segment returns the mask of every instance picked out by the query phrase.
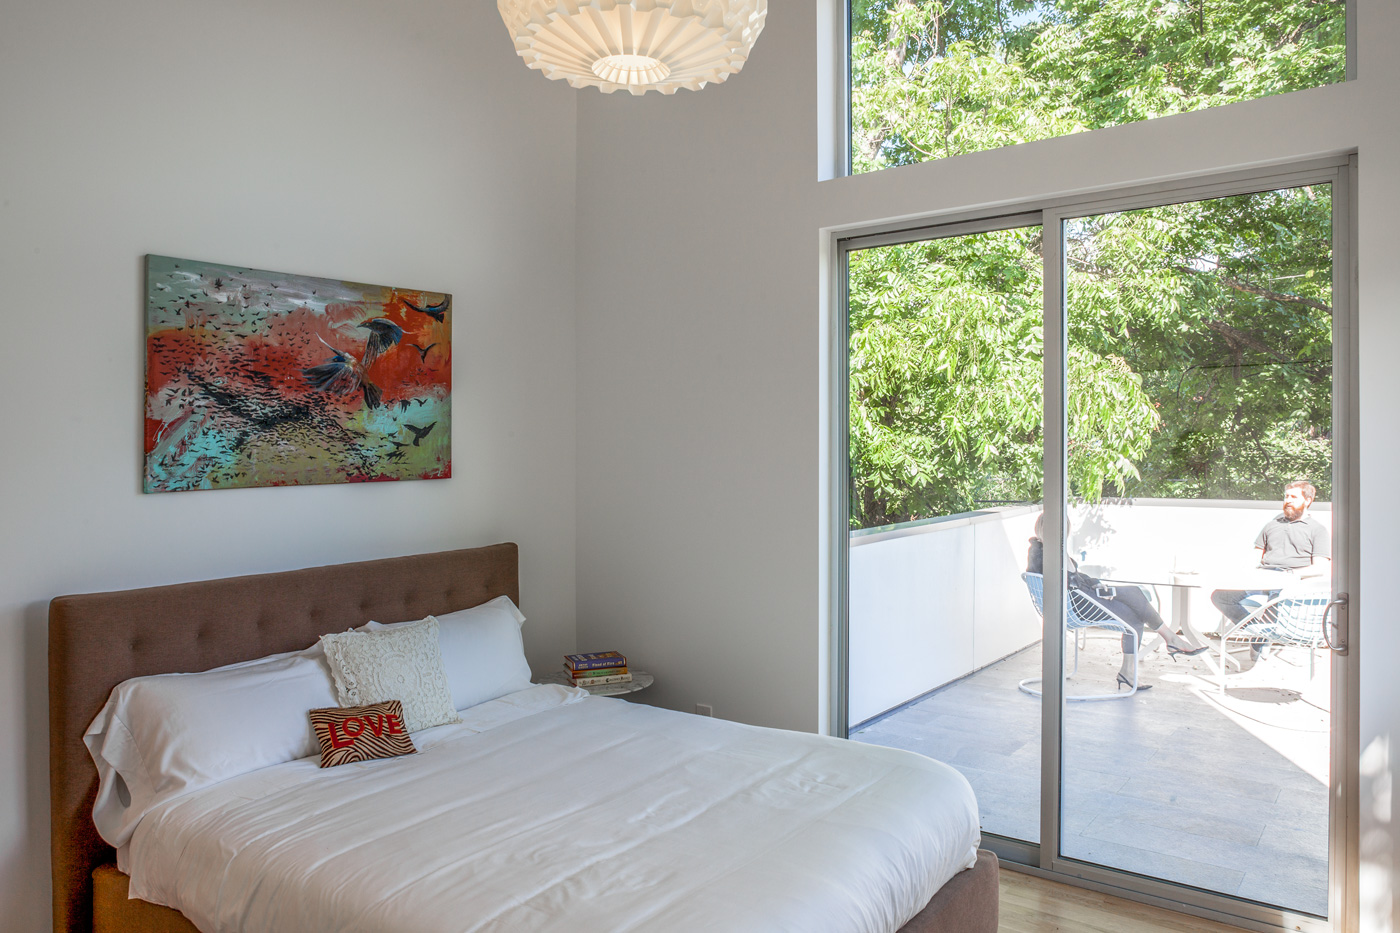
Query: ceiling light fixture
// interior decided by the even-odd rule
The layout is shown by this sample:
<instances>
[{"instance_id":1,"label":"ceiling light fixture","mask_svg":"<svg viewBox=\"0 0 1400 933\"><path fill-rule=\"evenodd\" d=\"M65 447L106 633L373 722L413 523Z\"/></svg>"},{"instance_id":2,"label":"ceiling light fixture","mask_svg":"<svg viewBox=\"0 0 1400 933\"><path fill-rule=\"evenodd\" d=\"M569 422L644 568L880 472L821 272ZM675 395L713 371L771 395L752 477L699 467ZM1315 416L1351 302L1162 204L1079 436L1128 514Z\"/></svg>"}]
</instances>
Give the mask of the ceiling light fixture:
<instances>
[{"instance_id":1,"label":"ceiling light fixture","mask_svg":"<svg viewBox=\"0 0 1400 933\"><path fill-rule=\"evenodd\" d=\"M741 70L765 22L768 0L498 0L498 9L513 38L517 52L530 68L541 70L550 79L566 81L575 88L594 86L608 94L623 88L637 96L654 89L668 95L683 87L697 91L709 83L719 83Z\"/></svg>"}]
</instances>

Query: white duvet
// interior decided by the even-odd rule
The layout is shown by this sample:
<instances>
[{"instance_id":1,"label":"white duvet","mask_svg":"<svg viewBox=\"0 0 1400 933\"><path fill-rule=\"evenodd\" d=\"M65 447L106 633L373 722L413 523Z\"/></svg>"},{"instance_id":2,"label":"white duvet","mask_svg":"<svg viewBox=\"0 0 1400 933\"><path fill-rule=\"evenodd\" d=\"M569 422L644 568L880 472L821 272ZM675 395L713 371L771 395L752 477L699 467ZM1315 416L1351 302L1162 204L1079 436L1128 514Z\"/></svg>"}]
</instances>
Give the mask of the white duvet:
<instances>
[{"instance_id":1,"label":"white duvet","mask_svg":"<svg viewBox=\"0 0 1400 933\"><path fill-rule=\"evenodd\" d=\"M756 728L587 695L566 687L538 686L465 710L462 723L416 732L417 755L320 770L314 757L262 769L167 802L144 816L119 861L132 878L131 896L178 908L205 933L217 931L396 931L555 931L573 933L640 931L892 933L919 911L943 883L973 862L979 837L976 805L969 784L952 768L912 753L811 735Z\"/></svg>"}]
</instances>

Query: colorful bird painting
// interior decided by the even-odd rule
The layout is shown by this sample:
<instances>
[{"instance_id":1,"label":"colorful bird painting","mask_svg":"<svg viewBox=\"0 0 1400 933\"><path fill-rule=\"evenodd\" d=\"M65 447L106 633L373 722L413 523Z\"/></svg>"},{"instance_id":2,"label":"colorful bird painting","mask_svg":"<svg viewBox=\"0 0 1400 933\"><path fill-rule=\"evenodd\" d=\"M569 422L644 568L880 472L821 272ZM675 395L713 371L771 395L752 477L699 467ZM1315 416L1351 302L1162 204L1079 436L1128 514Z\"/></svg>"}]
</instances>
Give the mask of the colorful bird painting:
<instances>
[{"instance_id":1,"label":"colorful bird painting","mask_svg":"<svg viewBox=\"0 0 1400 933\"><path fill-rule=\"evenodd\" d=\"M376 286L151 255L146 262L147 376L144 486L147 492L441 478L451 477L451 296L438 292ZM434 365L425 365L431 349Z\"/></svg>"}]
</instances>

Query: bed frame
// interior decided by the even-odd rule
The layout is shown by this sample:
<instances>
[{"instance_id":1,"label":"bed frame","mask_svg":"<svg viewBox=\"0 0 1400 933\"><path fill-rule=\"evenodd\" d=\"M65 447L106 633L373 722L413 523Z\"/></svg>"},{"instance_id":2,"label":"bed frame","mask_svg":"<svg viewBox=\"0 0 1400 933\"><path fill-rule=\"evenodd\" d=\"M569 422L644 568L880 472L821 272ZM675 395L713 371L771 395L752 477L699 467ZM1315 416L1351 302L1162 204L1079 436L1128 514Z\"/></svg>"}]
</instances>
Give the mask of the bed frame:
<instances>
[{"instance_id":1,"label":"bed frame","mask_svg":"<svg viewBox=\"0 0 1400 933\"><path fill-rule=\"evenodd\" d=\"M116 684L135 676L180 671L197 671L305 647L321 635L376 620L407 620L471 607L505 594L519 604L518 549L512 544L116 592L58 597L49 606L50 767L53 929L58 933L195 933L196 928L176 910L126 898L128 877L115 868L115 851L98 836L90 816L98 782L96 771L82 737ZM899 933L996 933L998 880L995 855L982 851L975 866L952 879Z\"/></svg>"}]
</instances>

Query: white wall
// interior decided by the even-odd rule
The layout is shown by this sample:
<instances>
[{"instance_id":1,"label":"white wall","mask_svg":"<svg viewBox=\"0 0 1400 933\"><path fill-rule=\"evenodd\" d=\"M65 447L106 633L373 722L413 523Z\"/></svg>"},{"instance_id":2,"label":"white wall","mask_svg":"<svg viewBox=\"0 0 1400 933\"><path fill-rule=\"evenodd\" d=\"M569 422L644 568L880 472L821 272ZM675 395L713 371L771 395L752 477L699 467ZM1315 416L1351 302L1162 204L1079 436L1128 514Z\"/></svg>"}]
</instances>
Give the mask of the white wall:
<instances>
[{"instance_id":1,"label":"white wall","mask_svg":"<svg viewBox=\"0 0 1400 933\"><path fill-rule=\"evenodd\" d=\"M718 716L810 731L823 727L822 610L827 559L820 527L822 434L822 228L949 211L1356 149L1361 157L1359 201L1362 581L1380 593L1400 563L1400 542L1390 530L1399 521L1400 437L1393 429L1394 399L1400 396L1399 264L1394 259L1395 225L1400 215L1399 6L1391 0L1357 0L1359 78L1352 83L819 184L817 31L825 3L773 0L765 30L744 70L725 84L673 97L582 94L579 98L578 455L579 639L581 647L624 647L659 678L651 702L682 709L712 702ZM1363 783L1366 930L1395 927L1398 833L1389 816L1390 737L1400 731L1400 679L1392 676L1400 638L1393 605L1377 600L1358 608L1362 665L1360 739L1371 774Z\"/></svg>"},{"instance_id":2,"label":"white wall","mask_svg":"<svg viewBox=\"0 0 1400 933\"><path fill-rule=\"evenodd\" d=\"M1110 500L1073 509L1070 555L1088 551L1084 569L1090 574L1129 580L1162 580L1162 570L1191 571L1194 584L1177 588L1157 587L1163 617L1171 619L1178 594L1189 600L1189 615L1198 631L1212 630L1221 616L1210 600L1215 589L1245 588L1262 585L1252 568L1258 565L1253 543L1262 528L1279 510L1280 503L1236 500L1197 500L1185 503L1166 499ZM1332 528L1331 503L1314 503L1308 514L1330 533Z\"/></svg>"},{"instance_id":3,"label":"white wall","mask_svg":"<svg viewBox=\"0 0 1400 933\"><path fill-rule=\"evenodd\" d=\"M577 94L522 66L493 4L431 0L405 5L362 0L246 0L239 2L53 0L0 3L0 401L0 704L8 723L0 744L0 928L35 931L49 927L46 669L46 604L53 595L215 577L514 540L521 544L527 650L540 669L574 646L574 145ZM455 296L453 478L445 481L141 495L143 368L142 256L149 252L449 292Z\"/></svg>"},{"instance_id":4,"label":"white wall","mask_svg":"<svg viewBox=\"0 0 1400 933\"><path fill-rule=\"evenodd\" d=\"M852 539L849 563L849 716L853 726L976 669L974 662L976 603L974 586L977 527L963 520L934 527L938 530L875 541Z\"/></svg>"},{"instance_id":5,"label":"white wall","mask_svg":"<svg viewBox=\"0 0 1400 933\"><path fill-rule=\"evenodd\" d=\"M849 565L848 716L853 726L1041 641L1043 624L1019 576L1026 568L1026 547L1040 509L1013 507L903 525L887 532L851 535Z\"/></svg>"},{"instance_id":6,"label":"white wall","mask_svg":"<svg viewBox=\"0 0 1400 933\"><path fill-rule=\"evenodd\" d=\"M580 94L578 230L579 648L621 647L658 681L641 697L675 709L709 702L719 717L803 730L815 729L819 657L818 518L818 342L822 327L816 260L824 194L815 182L814 3L771 2L767 26L745 70L723 84L672 97Z\"/></svg>"},{"instance_id":7,"label":"white wall","mask_svg":"<svg viewBox=\"0 0 1400 933\"><path fill-rule=\"evenodd\" d=\"M1086 564L1128 568L1146 568L1189 571L1199 573L1220 570L1235 572L1258 565L1258 555L1252 545L1261 529L1280 511L1280 501L1142 499L1111 499L1071 508L1071 533L1067 551L1074 557L1087 550ZM1329 533L1332 527L1331 503L1319 502L1312 505L1307 515Z\"/></svg>"}]
</instances>

